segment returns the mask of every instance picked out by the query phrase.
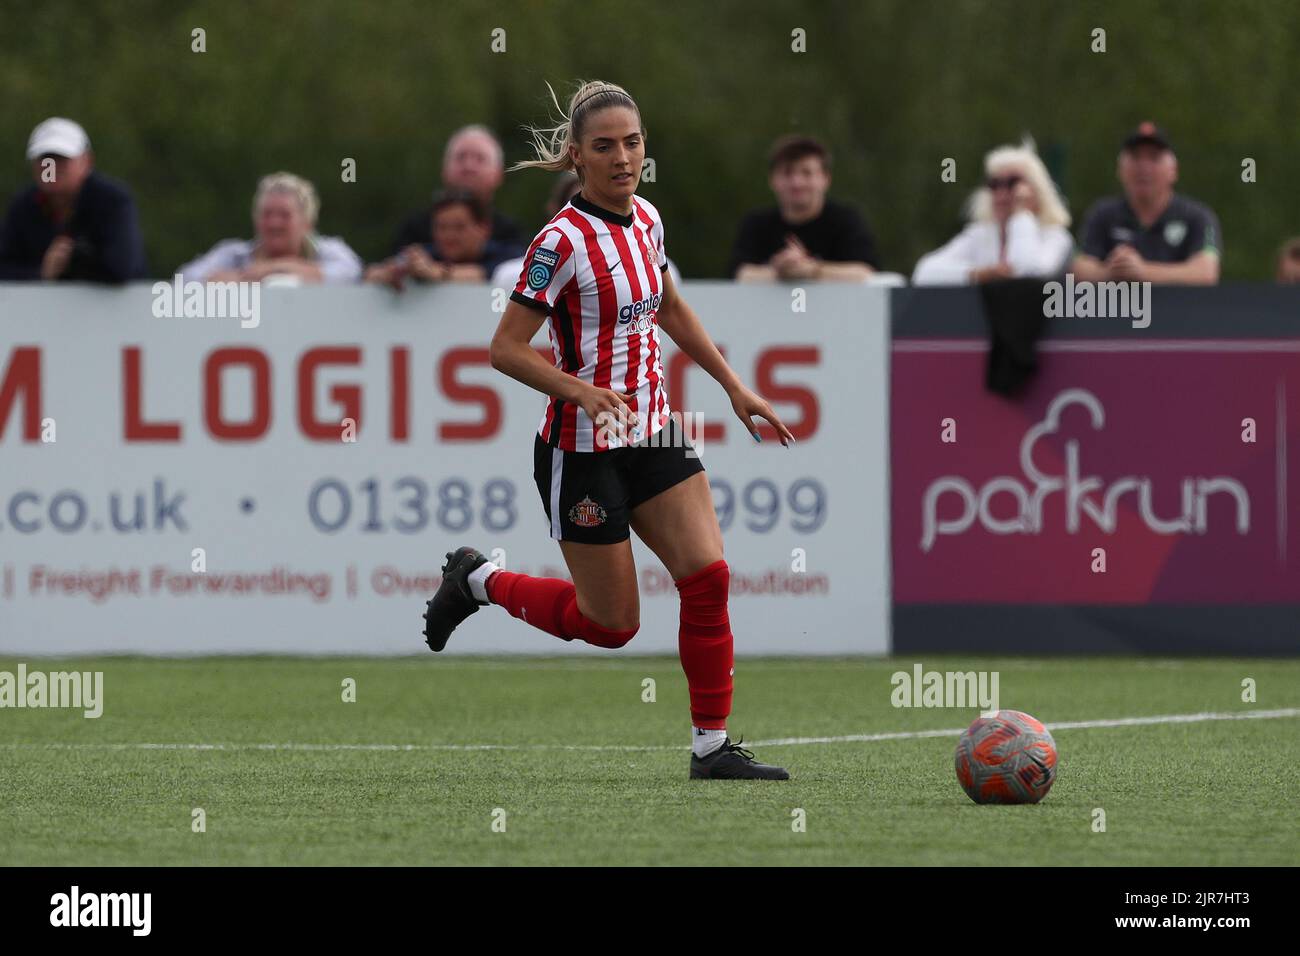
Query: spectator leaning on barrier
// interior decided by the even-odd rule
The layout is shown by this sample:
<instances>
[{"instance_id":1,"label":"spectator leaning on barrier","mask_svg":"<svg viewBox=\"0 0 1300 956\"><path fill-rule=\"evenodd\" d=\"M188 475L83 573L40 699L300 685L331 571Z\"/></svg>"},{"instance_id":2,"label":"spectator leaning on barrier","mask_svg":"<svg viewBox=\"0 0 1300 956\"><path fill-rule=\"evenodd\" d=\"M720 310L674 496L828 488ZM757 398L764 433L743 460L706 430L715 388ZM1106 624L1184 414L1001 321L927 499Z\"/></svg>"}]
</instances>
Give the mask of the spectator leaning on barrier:
<instances>
[{"instance_id":1,"label":"spectator leaning on barrier","mask_svg":"<svg viewBox=\"0 0 1300 956\"><path fill-rule=\"evenodd\" d=\"M302 282L344 283L357 281L362 275L362 261L341 238L319 236L314 232L319 210L319 200L312 183L287 172L278 172L261 178L254 196L252 211L255 238L250 240L223 240L203 255L182 266L179 271L186 280L210 281L258 281L274 276L294 278Z\"/></svg>"},{"instance_id":2,"label":"spectator leaning on barrier","mask_svg":"<svg viewBox=\"0 0 1300 956\"><path fill-rule=\"evenodd\" d=\"M90 142L82 127L69 119L54 117L41 122L31 134L26 153L36 182L14 197L0 226L0 279L71 280L116 283L147 277L146 258L134 200L126 186L96 171Z\"/></svg>"},{"instance_id":3,"label":"spectator leaning on barrier","mask_svg":"<svg viewBox=\"0 0 1300 956\"><path fill-rule=\"evenodd\" d=\"M979 283L997 279L1056 275L1063 272L1074 243L1068 228L1071 218L1030 139L1021 145L998 147L985 156L986 184L972 194L967 204L968 225L947 244L921 258L911 280L918 285Z\"/></svg>"},{"instance_id":4,"label":"spectator leaning on barrier","mask_svg":"<svg viewBox=\"0 0 1300 956\"><path fill-rule=\"evenodd\" d=\"M870 277L877 264L874 239L864 220L852 207L827 199L831 178L831 155L824 145L810 137L788 136L776 142L769 157L769 184L776 197L777 207L750 212L742 221L735 240L728 272L739 281L803 280L816 279L860 281Z\"/></svg>"},{"instance_id":5,"label":"spectator leaning on barrier","mask_svg":"<svg viewBox=\"0 0 1300 956\"><path fill-rule=\"evenodd\" d=\"M457 130L449 140L444 154L441 175L441 190L459 190L473 193L491 212L491 238L498 241L526 244L516 222L493 208L495 194L504 179L504 155L500 142L486 126L470 125ZM428 244L432 238L430 229L432 210L431 206L412 213L401 223L392 248L395 255L411 246Z\"/></svg>"},{"instance_id":6,"label":"spectator leaning on barrier","mask_svg":"<svg viewBox=\"0 0 1300 956\"><path fill-rule=\"evenodd\" d=\"M1219 281L1222 241L1218 219L1208 206L1173 191L1178 178L1178 162L1166 134L1152 122L1144 122L1124 140L1118 162L1118 174L1125 196L1101 199L1088 211L1081 234L1081 249L1072 266L1075 278L1082 281L1122 280L1178 284L1215 284Z\"/></svg>"},{"instance_id":7,"label":"spectator leaning on barrier","mask_svg":"<svg viewBox=\"0 0 1300 956\"><path fill-rule=\"evenodd\" d=\"M464 191L448 191L435 199L432 214L432 243L413 244L385 262L371 266L366 273L366 281L387 284L401 290L407 278L423 282L483 282L504 262L516 259L525 251L522 244L492 239L490 211L475 195Z\"/></svg>"},{"instance_id":8,"label":"spectator leaning on barrier","mask_svg":"<svg viewBox=\"0 0 1300 956\"><path fill-rule=\"evenodd\" d=\"M1290 240L1283 245L1279 253L1276 278L1279 284L1300 284L1300 236Z\"/></svg>"}]
</instances>

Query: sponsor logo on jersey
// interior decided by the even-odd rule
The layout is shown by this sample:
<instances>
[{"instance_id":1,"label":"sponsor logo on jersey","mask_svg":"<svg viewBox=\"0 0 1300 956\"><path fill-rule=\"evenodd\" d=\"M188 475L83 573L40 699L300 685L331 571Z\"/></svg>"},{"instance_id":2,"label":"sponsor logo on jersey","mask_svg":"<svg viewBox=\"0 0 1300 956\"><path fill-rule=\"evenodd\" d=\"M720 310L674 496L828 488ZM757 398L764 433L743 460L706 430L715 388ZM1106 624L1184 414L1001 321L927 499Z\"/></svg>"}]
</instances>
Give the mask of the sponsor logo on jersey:
<instances>
[{"instance_id":1,"label":"sponsor logo on jersey","mask_svg":"<svg viewBox=\"0 0 1300 956\"><path fill-rule=\"evenodd\" d=\"M535 291L545 288L550 282L560 258L557 252L539 247L533 254L527 268L527 284L529 288Z\"/></svg>"},{"instance_id":2,"label":"sponsor logo on jersey","mask_svg":"<svg viewBox=\"0 0 1300 956\"><path fill-rule=\"evenodd\" d=\"M594 527L603 524L607 518L606 510L599 504L587 496L569 509L568 515L570 522L574 525L586 528Z\"/></svg>"},{"instance_id":3,"label":"sponsor logo on jersey","mask_svg":"<svg viewBox=\"0 0 1300 956\"><path fill-rule=\"evenodd\" d=\"M662 300L662 293L656 293L635 303L623 306L619 313L619 324L626 324L643 316L651 316L657 312Z\"/></svg>"}]
</instances>

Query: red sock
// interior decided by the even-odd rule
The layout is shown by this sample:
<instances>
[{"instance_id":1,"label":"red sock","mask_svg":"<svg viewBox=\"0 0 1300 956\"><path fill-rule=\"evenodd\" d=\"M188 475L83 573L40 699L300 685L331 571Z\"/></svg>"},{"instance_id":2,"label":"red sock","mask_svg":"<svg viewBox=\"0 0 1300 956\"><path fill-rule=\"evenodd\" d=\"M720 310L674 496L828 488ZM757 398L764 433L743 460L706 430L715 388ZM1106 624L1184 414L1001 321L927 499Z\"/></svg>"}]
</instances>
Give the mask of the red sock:
<instances>
[{"instance_id":1,"label":"red sock","mask_svg":"<svg viewBox=\"0 0 1300 956\"><path fill-rule=\"evenodd\" d=\"M503 607L513 616L566 641L576 638L598 647L621 648L637 633L637 629L618 631L607 629L585 618L577 607L576 590L573 584L562 579L542 578L499 570L490 575L484 586L490 601Z\"/></svg>"},{"instance_id":2,"label":"red sock","mask_svg":"<svg viewBox=\"0 0 1300 956\"><path fill-rule=\"evenodd\" d=\"M733 640L728 617L729 568L725 560L719 560L699 571L675 582L681 598L679 641L680 660L687 679L693 726L704 729L724 729L731 707L733 688Z\"/></svg>"}]
</instances>

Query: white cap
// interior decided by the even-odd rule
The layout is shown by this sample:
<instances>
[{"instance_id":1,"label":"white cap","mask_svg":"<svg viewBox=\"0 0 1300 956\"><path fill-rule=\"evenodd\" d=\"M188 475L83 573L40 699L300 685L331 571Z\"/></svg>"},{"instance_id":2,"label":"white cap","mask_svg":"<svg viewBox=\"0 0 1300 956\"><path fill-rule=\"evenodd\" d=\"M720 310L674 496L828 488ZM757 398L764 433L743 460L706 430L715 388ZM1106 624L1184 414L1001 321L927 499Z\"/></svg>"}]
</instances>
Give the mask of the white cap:
<instances>
[{"instance_id":1,"label":"white cap","mask_svg":"<svg viewBox=\"0 0 1300 956\"><path fill-rule=\"evenodd\" d=\"M26 155L28 160L33 160L41 156L49 154L70 158L80 156L90 148L90 141L84 129L74 121L59 117L53 117L42 122L36 126L29 138Z\"/></svg>"}]
</instances>

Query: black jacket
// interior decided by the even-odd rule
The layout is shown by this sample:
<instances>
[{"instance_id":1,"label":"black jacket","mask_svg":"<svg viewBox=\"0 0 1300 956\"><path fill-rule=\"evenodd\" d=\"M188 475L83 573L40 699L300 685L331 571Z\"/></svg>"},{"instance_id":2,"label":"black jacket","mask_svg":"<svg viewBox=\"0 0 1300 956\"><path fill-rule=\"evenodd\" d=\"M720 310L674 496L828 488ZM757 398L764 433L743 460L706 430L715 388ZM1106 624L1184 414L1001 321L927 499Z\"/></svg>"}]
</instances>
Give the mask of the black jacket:
<instances>
[{"instance_id":1,"label":"black jacket","mask_svg":"<svg viewBox=\"0 0 1300 956\"><path fill-rule=\"evenodd\" d=\"M134 199L124 184L93 171L83 184L70 218L58 225L50 214L45 198L36 185L28 186L13 199L0 226L0 279L39 279L42 259L51 242L59 235L70 236L76 242L68 267L60 278L67 280L118 283L147 277L148 269Z\"/></svg>"}]
</instances>

